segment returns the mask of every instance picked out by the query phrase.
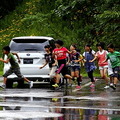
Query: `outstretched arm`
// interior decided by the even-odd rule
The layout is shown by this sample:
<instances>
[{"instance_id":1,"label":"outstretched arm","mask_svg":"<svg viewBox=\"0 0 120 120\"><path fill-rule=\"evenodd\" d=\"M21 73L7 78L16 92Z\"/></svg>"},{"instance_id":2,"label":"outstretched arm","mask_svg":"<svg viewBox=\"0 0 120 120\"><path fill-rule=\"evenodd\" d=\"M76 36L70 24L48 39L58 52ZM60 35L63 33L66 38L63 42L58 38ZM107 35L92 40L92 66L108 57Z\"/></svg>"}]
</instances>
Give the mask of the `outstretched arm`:
<instances>
[{"instance_id":1,"label":"outstretched arm","mask_svg":"<svg viewBox=\"0 0 120 120\"><path fill-rule=\"evenodd\" d=\"M94 62L97 58L97 56L95 56L93 60L90 60L90 62Z\"/></svg>"},{"instance_id":2,"label":"outstretched arm","mask_svg":"<svg viewBox=\"0 0 120 120\"><path fill-rule=\"evenodd\" d=\"M80 62L85 58L81 58L77 60L74 61L76 62Z\"/></svg>"},{"instance_id":3,"label":"outstretched arm","mask_svg":"<svg viewBox=\"0 0 120 120\"><path fill-rule=\"evenodd\" d=\"M67 53L70 54L73 52L68 50Z\"/></svg>"},{"instance_id":4,"label":"outstretched arm","mask_svg":"<svg viewBox=\"0 0 120 120\"><path fill-rule=\"evenodd\" d=\"M40 67L40 69L44 68L48 63L47 60L44 65Z\"/></svg>"},{"instance_id":5,"label":"outstretched arm","mask_svg":"<svg viewBox=\"0 0 120 120\"><path fill-rule=\"evenodd\" d=\"M4 61L1 57L0 60L0 61L6 63L8 63L10 60L9 59L5 60Z\"/></svg>"},{"instance_id":6,"label":"outstretched arm","mask_svg":"<svg viewBox=\"0 0 120 120\"><path fill-rule=\"evenodd\" d=\"M108 61L108 57L107 59L106 59L101 63L104 63Z\"/></svg>"},{"instance_id":7,"label":"outstretched arm","mask_svg":"<svg viewBox=\"0 0 120 120\"><path fill-rule=\"evenodd\" d=\"M54 59L55 61L56 62L51 65L53 66L57 66L58 63L56 59Z\"/></svg>"}]
</instances>

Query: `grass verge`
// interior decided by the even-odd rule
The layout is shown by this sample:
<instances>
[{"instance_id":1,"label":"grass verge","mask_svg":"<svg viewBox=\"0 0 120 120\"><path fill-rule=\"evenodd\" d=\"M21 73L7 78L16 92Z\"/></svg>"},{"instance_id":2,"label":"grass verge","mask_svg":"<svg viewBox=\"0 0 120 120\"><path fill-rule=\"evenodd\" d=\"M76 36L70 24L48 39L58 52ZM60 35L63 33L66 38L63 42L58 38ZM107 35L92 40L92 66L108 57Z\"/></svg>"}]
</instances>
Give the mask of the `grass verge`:
<instances>
[{"instance_id":1,"label":"grass verge","mask_svg":"<svg viewBox=\"0 0 120 120\"><path fill-rule=\"evenodd\" d=\"M0 76L4 75L3 74L3 71L0 71Z\"/></svg>"}]
</instances>

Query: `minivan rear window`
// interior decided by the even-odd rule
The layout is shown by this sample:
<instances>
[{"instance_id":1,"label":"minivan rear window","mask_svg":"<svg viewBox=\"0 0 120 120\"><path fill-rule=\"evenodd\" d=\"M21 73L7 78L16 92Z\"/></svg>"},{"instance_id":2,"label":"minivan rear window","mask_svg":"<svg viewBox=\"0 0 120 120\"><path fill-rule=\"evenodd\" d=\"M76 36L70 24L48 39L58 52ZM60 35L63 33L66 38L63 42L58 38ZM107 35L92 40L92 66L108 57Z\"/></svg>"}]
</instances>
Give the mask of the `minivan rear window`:
<instances>
[{"instance_id":1,"label":"minivan rear window","mask_svg":"<svg viewBox=\"0 0 120 120\"><path fill-rule=\"evenodd\" d=\"M44 46L49 44L48 40L44 39L13 39L10 45L11 51L44 51Z\"/></svg>"}]
</instances>

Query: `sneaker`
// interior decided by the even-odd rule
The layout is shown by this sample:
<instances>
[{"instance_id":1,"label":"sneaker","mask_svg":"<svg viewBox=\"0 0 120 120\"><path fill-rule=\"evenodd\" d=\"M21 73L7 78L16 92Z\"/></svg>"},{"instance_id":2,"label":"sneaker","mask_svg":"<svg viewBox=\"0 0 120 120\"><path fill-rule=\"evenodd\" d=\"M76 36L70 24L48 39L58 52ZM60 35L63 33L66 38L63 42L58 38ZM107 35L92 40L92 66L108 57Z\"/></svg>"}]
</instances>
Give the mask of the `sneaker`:
<instances>
[{"instance_id":1,"label":"sneaker","mask_svg":"<svg viewBox=\"0 0 120 120\"><path fill-rule=\"evenodd\" d=\"M53 84L55 85L51 85L56 88L60 86L57 84Z\"/></svg>"},{"instance_id":2,"label":"sneaker","mask_svg":"<svg viewBox=\"0 0 120 120\"><path fill-rule=\"evenodd\" d=\"M95 84L91 84L90 87L93 88L95 87Z\"/></svg>"},{"instance_id":3,"label":"sneaker","mask_svg":"<svg viewBox=\"0 0 120 120\"><path fill-rule=\"evenodd\" d=\"M58 98L52 98L52 101L57 102L58 100Z\"/></svg>"},{"instance_id":4,"label":"sneaker","mask_svg":"<svg viewBox=\"0 0 120 120\"><path fill-rule=\"evenodd\" d=\"M114 84L110 86L113 90L116 90L116 86Z\"/></svg>"},{"instance_id":5,"label":"sneaker","mask_svg":"<svg viewBox=\"0 0 120 120\"><path fill-rule=\"evenodd\" d=\"M32 88L33 86L33 81L30 81L29 84L29 88Z\"/></svg>"},{"instance_id":6,"label":"sneaker","mask_svg":"<svg viewBox=\"0 0 120 120\"><path fill-rule=\"evenodd\" d=\"M74 86L70 83L66 86L70 87Z\"/></svg>"},{"instance_id":7,"label":"sneaker","mask_svg":"<svg viewBox=\"0 0 120 120\"><path fill-rule=\"evenodd\" d=\"M82 87L80 86L76 86L76 89L80 89Z\"/></svg>"},{"instance_id":8,"label":"sneaker","mask_svg":"<svg viewBox=\"0 0 120 120\"><path fill-rule=\"evenodd\" d=\"M5 89L6 87L6 85L4 84L0 86L1 88Z\"/></svg>"},{"instance_id":9,"label":"sneaker","mask_svg":"<svg viewBox=\"0 0 120 120\"><path fill-rule=\"evenodd\" d=\"M113 83L110 83L110 86L113 86Z\"/></svg>"},{"instance_id":10,"label":"sneaker","mask_svg":"<svg viewBox=\"0 0 120 120\"><path fill-rule=\"evenodd\" d=\"M107 85L103 88L108 89L110 87Z\"/></svg>"}]
</instances>

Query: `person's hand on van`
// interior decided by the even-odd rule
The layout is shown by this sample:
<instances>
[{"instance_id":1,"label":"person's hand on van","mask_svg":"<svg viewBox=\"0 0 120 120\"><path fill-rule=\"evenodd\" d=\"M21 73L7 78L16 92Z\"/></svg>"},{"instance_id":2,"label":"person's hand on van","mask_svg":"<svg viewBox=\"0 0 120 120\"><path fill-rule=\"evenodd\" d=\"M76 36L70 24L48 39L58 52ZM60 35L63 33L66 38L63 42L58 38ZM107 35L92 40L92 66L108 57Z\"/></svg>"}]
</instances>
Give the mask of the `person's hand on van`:
<instances>
[{"instance_id":1,"label":"person's hand on van","mask_svg":"<svg viewBox=\"0 0 120 120\"><path fill-rule=\"evenodd\" d=\"M44 67L42 66L40 67L38 68L41 69Z\"/></svg>"},{"instance_id":2,"label":"person's hand on van","mask_svg":"<svg viewBox=\"0 0 120 120\"><path fill-rule=\"evenodd\" d=\"M18 61L19 65L21 62L19 58Z\"/></svg>"}]
</instances>

